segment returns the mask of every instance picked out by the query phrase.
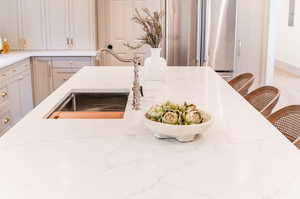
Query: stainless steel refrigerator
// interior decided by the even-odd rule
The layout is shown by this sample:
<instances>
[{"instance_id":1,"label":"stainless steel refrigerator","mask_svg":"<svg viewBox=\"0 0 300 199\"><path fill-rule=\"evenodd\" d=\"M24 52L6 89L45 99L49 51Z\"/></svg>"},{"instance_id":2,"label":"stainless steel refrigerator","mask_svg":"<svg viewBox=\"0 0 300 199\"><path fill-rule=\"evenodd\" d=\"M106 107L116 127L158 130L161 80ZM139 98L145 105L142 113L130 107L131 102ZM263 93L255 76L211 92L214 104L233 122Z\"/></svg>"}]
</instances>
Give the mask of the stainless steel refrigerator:
<instances>
[{"instance_id":1,"label":"stainless steel refrigerator","mask_svg":"<svg viewBox=\"0 0 300 199\"><path fill-rule=\"evenodd\" d=\"M166 0L166 55L169 66L192 66L196 65L203 66L212 66L216 71L226 75L232 74L234 70L235 60L236 32L236 0Z\"/></svg>"}]
</instances>

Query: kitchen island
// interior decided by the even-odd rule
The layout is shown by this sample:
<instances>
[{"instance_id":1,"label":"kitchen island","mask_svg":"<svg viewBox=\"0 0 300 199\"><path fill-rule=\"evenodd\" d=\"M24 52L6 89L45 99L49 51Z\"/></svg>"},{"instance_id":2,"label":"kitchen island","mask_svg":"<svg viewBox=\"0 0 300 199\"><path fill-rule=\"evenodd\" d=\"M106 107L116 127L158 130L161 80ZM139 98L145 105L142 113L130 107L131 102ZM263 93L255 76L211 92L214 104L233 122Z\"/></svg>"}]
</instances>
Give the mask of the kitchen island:
<instances>
[{"instance_id":1,"label":"kitchen island","mask_svg":"<svg viewBox=\"0 0 300 199\"><path fill-rule=\"evenodd\" d=\"M180 199L184 198L195 199L295 199L299 197L300 176L297 174L300 167L299 151L253 107L210 68L188 67L169 67L166 84L144 83L145 96L142 100L142 111L131 111L131 102L132 94L130 94L124 118L118 119L53 120L45 118L62 99L72 90L131 91L133 76L133 69L128 67L85 67L52 94L0 139L0 198L11 199L80 199L84 198L93 199ZM189 101L214 115L214 125L194 142L184 144L171 140L158 140L143 126L143 114L149 106L168 99L177 102Z\"/></svg>"}]
</instances>

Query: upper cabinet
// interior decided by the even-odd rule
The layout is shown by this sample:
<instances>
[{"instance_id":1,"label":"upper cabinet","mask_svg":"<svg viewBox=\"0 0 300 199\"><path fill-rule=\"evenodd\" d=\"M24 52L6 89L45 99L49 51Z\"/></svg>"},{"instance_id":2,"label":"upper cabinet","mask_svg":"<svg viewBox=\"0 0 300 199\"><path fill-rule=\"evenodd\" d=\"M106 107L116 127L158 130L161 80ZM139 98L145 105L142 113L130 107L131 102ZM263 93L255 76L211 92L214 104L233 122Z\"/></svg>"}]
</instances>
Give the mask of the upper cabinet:
<instances>
[{"instance_id":1,"label":"upper cabinet","mask_svg":"<svg viewBox=\"0 0 300 199\"><path fill-rule=\"evenodd\" d=\"M19 22L20 14L19 10L20 10L19 0L7 0L5 1L1 1L0 11L1 15L0 20L0 35L8 39L12 48L14 49L18 49L20 48L19 39Z\"/></svg>"},{"instance_id":2,"label":"upper cabinet","mask_svg":"<svg viewBox=\"0 0 300 199\"><path fill-rule=\"evenodd\" d=\"M47 48L46 43L46 37L45 22L44 18L45 14L44 9L44 0L20 0L21 4L21 28L20 26L21 34L20 39L22 44L21 44L24 49L34 49L38 50Z\"/></svg>"},{"instance_id":3,"label":"upper cabinet","mask_svg":"<svg viewBox=\"0 0 300 199\"><path fill-rule=\"evenodd\" d=\"M48 48L51 49L83 49L81 50L95 49L95 28L96 24L95 20L96 16L95 9L95 0L46 0L46 15L48 34Z\"/></svg>"},{"instance_id":4,"label":"upper cabinet","mask_svg":"<svg viewBox=\"0 0 300 199\"><path fill-rule=\"evenodd\" d=\"M96 10L96 4L95 0L13 0L1 2L0 11L1 15L0 20L0 35L8 39L13 49L44 50L42 49L59 50L71 49L82 50L95 50L96 46Z\"/></svg>"},{"instance_id":5,"label":"upper cabinet","mask_svg":"<svg viewBox=\"0 0 300 199\"><path fill-rule=\"evenodd\" d=\"M95 49L96 47L96 32L95 34L96 26L96 5L95 0L70 0L70 7L69 11L70 15L70 25L71 47L75 49Z\"/></svg>"},{"instance_id":6,"label":"upper cabinet","mask_svg":"<svg viewBox=\"0 0 300 199\"><path fill-rule=\"evenodd\" d=\"M69 48L70 29L69 22L69 14L68 10L69 6L69 0L46 0L46 19L47 23L48 43L48 49L65 49Z\"/></svg>"}]
</instances>

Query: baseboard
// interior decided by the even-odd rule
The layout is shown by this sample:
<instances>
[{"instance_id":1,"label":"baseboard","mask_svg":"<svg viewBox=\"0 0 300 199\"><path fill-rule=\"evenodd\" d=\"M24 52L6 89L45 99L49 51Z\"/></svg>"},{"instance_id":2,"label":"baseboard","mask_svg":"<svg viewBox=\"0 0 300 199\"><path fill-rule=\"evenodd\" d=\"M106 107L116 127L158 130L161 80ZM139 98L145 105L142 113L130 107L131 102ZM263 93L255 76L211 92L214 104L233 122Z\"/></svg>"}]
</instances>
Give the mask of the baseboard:
<instances>
[{"instance_id":1,"label":"baseboard","mask_svg":"<svg viewBox=\"0 0 300 199\"><path fill-rule=\"evenodd\" d=\"M275 60L275 67L282 70L295 74L299 76L300 76L300 67L295 66L280 60Z\"/></svg>"}]
</instances>

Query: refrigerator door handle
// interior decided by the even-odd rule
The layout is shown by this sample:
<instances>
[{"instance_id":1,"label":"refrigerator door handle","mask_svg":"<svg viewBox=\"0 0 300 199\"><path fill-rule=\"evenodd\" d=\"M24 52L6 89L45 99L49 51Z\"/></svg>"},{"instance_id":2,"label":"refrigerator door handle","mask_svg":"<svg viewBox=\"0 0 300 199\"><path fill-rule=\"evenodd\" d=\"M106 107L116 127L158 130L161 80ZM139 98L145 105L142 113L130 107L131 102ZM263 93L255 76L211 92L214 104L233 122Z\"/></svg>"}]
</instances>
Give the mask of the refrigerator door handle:
<instances>
[{"instance_id":1,"label":"refrigerator door handle","mask_svg":"<svg viewBox=\"0 0 300 199\"><path fill-rule=\"evenodd\" d=\"M237 52L237 56L240 57L241 56L242 42L241 40L238 40Z\"/></svg>"}]
</instances>

